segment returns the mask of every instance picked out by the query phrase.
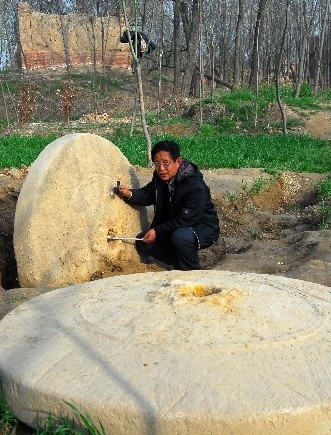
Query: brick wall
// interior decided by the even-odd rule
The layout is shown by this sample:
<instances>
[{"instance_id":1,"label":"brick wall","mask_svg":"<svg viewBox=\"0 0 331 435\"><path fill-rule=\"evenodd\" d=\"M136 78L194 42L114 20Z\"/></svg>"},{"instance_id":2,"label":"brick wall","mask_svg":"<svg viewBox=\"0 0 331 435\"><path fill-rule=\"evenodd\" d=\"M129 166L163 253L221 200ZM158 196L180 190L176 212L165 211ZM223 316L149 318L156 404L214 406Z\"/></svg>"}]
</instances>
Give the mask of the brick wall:
<instances>
[{"instance_id":1,"label":"brick wall","mask_svg":"<svg viewBox=\"0 0 331 435\"><path fill-rule=\"evenodd\" d=\"M34 11L27 3L18 3L18 26L22 51L20 56L21 66L24 69L54 68L63 68L67 66L90 66L95 64L99 67L124 68L128 70L131 66L131 58L128 44L123 44L119 42L120 35L124 29L118 18L113 16L107 17L91 17L86 15L72 14L65 15L45 14Z\"/></svg>"}]
</instances>

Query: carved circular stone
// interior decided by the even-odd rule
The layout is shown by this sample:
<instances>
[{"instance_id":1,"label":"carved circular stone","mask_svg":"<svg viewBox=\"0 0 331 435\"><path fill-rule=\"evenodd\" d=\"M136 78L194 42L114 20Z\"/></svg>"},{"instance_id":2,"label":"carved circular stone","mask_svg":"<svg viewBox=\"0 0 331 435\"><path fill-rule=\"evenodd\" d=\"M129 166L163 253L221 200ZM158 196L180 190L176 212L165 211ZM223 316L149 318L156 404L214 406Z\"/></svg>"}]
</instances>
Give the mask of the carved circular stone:
<instances>
[{"instance_id":1,"label":"carved circular stone","mask_svg":"<svg viewBox=\"0 0 331 435\"><path fill-rule=\"evenodd\" d=\"M55 290L22 304L0 322L0 368L5 397L17 417L32 427L36 427L36 415L47 418L48 414L72 416L71 410L64 400L74 405L80 412L89 414L95 423L101 422L109 434L234 434L327 434L331 427L330 327L331 288L311 283L274 276L209 270L185 272L176 271L120 276Z\"/></svg>"},{"instance_id":2,"label":"carved circular stone","mask_svg":"<svg viewBox=\"0 0 331 435\"><path fill-rule=\"evenodd\" d=\"M21 287L32 287L45 286L56 287L90 280L93 276L116 267L118 271L122 264L140 262L133 244L118 242L107 242L107 234L136 236L141 231L141 227L146 221L146 212L137 210L127 205L112 192L118 178L126 186L139 187L139 181L132 167L126 158L116 146L107 140L94 134L83 133L64 136L49 144L32 164L19 196L16 209L14 228L14 243L19 279Z\"/></svg>"}]
</instances>

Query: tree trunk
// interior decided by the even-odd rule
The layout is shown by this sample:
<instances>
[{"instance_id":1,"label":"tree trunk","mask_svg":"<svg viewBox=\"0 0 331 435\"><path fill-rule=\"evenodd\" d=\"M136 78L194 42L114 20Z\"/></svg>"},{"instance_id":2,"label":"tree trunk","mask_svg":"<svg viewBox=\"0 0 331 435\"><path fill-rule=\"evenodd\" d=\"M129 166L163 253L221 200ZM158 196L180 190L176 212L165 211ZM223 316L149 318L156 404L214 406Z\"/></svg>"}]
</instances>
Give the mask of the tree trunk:
<instances>
[{"instance_id":1,"label":"tree trunk","mask_svg":"<svg viewBox=\"0 0 331 435\"><path fill-rule=\"evenodd\" d=\"M202 125L202 109L201 100L204 96L204 66L203 45L203 17L202 4L202 0L199 0L199 87L200 109L200 122Z\"/></svg>"},{"instance_id":2,"label":"tree trunk","mask_svg":"<svg viewBox=\"0 0 331 435\"><path fill-rule=\"evenodd\" d=\"M65 28L64 20L63 19L63 15L60 15L60 19L61 31L63 41L64 51L65 56L66 68L68 76L71 74L71 61L68 44L68 31L69 31L68 27Z\"/></svg>"},{"instance_id":3,"label":"tree trunk","mask_svg":"<svg viewBox=\"0 0 331 435\"><path fill-rule=\"evenodd\" d=\"M229 83L214 75L205 74L204 77L209 80L214 81L214 82L219 84L231 90L233 89L233 85Z\"/></svg>"},{"instance_id":4,"label":"tree trunk","mask_svg":"<svg viewBox=\"0 0 331 435\"><path fill-rule=\"evenodd\" d=\"M243 18L244 0L238 0L238 14L236 27L235 46L234 56L233 79L233 84L235 85L240 83L241 57L241 29Z\"/></svg>"},{"instance_id":5,"label":"tree trunk","mask_svg":"<svg viewBox=\"0 0 331 435\"><path fill-rule=\"evenodd\" d=\"M161 111L161 101L162 81L162 62L163 58L164 40L164 0L161 0L161 11L162 9L161 18L161 43L159 51L159 55L158 74L158 84L157 103L157 114L160 115Z\"/></svg>"},{"instance_id":6,"label":"tree trunk","mask_svg":"<svg viewBox=\"0 0 331 435\"><path fill-rule=\"evenodd\" d=\"M181 81L181 48L180 25L180 0L174 0L174 14L173 33L174 55L174 95L175 97L179 95L180 91Z\"/></svg>"},{"instance_id":7,"label":"tree trunk","mask_svg":"<svg viewBox=\"0 0 331 435\"><path fill-rule=\"evenodd\" d=\"M153 163L151 157L151 140L148 129L145 113L144 98L142 78L142 68L141 64L143 57L138 59L137 50L137 43L134 48L131 38L128 37L131 54L135 68L137 83L138 95L140 106L140 110L141 122L147 146L146 151L146 155L149 166L152 166ZM129 33L131 31L126 12L126 7L125 0L121 0L123 10L124 14L125 24ZM135 10L135 15L137 18L137 10ZM136 34L135 42L138 39ZM136 28L137 31L137 25Z\"/></svg>"},{"instance_id":8,"label":"tree trunk","mask_svg":"<svg viewBox=\"0 0 331 435\"><path fill-rule=\"evenodd\" d=\"M137 83L139 96L140 110L141 122L143 130L147 145L147 159L149 166L152 166L151 153L151 141L150 137L146 120L145 112L144 99L143 87L142 78L142 67L141 62L137 62L136 65L136 69Z\"/></svg>"},{"instance_id":9,"label":"tree trunk","mask_svg":"<svg viewBox=\"0 0 331 435\"><path fill-rule=\"evenodd\" d=\"M282 121L282 128L284 136L288 135L287 134L286 117L281 101L280 92L280 74L282 58L282 54L284 49L287 30L288 28L288 23L290 8L290 0L287 0L287 7L286 11L285 24L282 38L281 45L276 64L275 79L276 77L276 92L278 105L281 113Z\"/></svg>"},{"instance_id":10,"label":"tree trunk","mask_svg":"<svg viewBox=\"0 0 331 435\"><path fill-rule=\"evenodd\" d=\"M321 34L320 38L319 53L316 71L316 75L315 80L313 93L315 97L317 95L318 89L321 73L321 66L323 53L325 36L326 32L327 19L329 10L330 0L326 0L325 12L324 14L323 25Z\"/></svg>"},{"instance_id":11,"label":"tree trunk","mask_svg":"<svg viewBox=\"0 0 331 435\"><path fill-rule=\"evenodd\" d=\"M306 57L308 46L308 40L311 34L312 29L315 17L316 17L318 1L320 0L316 0L312 16L310 20L308 28L303 37L301 48L301 49L298 74L295 97L299 97L304 80L305 79Z\"/></svg>"},{"instance_id":12,"label":"tree trunk","mask_svg":"<svg viewBox=\"0 0 331 435\"><path fill-rule=\"evenodd\" d=\"M251 62L251 71L249 83L249 87L255 88L257 84L258 79L258 75L259 53L258 54L259 48L259 43L260 31L261 23L266 6L268 0L259 0L259 3L257 17L255 25L254 37L254 41Z\"/></svg>"},{"instance_id":13,"label":"tree trunk","mask_svg":"<svg viewBox=\"0 0 331 435\"><path fill-rule=\"evenodd\" d=\"M191 86L194 70L196 63L196 48L198 44L199 32L199 0L193 0L191 18L190 20L189 15L188 6L186 0L181 0L181 14L185 37L186 41L187 53L187 59L184 72L182 90L182 94L185 96L191 94Z\"/></svg>"}]
</instances>

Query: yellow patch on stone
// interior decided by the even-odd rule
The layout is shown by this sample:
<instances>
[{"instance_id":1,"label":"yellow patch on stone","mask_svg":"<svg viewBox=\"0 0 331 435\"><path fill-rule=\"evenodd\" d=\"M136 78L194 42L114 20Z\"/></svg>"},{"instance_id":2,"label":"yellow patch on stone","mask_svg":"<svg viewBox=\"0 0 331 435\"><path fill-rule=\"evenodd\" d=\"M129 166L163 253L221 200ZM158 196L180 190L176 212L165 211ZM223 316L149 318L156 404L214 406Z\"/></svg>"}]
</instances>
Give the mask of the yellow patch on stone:
<instances>
[{"instance_id":1,"label":"yellow patch on stone","mask_svg":"<svg viewBox=\"0 0 331 435\"><path fill-rule=\"evenodd\" d=\"M214 294L210 296L210 297L206 299L206 303L219 306L229 312L234 312L239 310L239 305L242 300L248 293L244 291L239 289L231 289L227 291L220 294Z\"/></svg>"},{"instance_id":2,"label":"yellow patch on stone","mask_svg":"<svg viewBox=\"0 0 331 435\"><path fill-rule=\"evenodd\" d=\"M181 296L189 296L204 297L220 291L220 289L217 289L209 285L202 283L189 283L179 287L178 292Z\"/></svg>"},{"instance_id":3,"label":"yellow patch on stone","mask_svg":"<svg viewBox=\"0 0 331 435\"><path fill-rule=\"evenodd\" d=\"M198 282L184 282L179 280L171 282L175 287L177 293L182 297L187 299L190 303L197 304L202 303L217 306L229 312L236 312L239 310L239 306L243 299L247 294L247 292L240 289L227 289L223 288L219 285L214 285Z\"/></svg>"}]
</instances>

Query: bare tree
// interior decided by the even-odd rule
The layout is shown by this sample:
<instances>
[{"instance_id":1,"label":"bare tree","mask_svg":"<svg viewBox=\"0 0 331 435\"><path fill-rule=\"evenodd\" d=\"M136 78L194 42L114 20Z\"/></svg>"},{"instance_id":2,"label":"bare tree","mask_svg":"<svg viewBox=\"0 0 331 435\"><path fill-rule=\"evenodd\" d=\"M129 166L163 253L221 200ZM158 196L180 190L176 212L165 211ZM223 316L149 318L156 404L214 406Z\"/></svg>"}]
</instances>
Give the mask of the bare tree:
<instances>
[{"instance_id":1,"label":"bare tree","mask_svg":"<svg viewBox=\"0 0 331 435\"><path fill-rule=\"evenodd\" d=\"M261 23L266 6L268 0L259 0L259 4L255 26L254 37L254 42L252 54L251 59L251 70L249 83L250 87L256 88L258 82L259 64L259 47L260 33Z\"/></svg>"},{"instance_id":2,"label":"bare tree","mask_svg":"<svg viewBox=\"0 0 331 435\"><path fill-rule=\"evenodd\" d=\"M236 27L235 40L234 62L233 73L233 83L234 85L239 83L240 81L240 72L241 64L240 66L241 52L241 29L243 20L244 0L238 0L238 14Z\"/></svg>"},{"instance_id":3,"label":"bare tree","mask_svg":"<svg viewBox=\"0 0 331 435\"><path fill-rule=\"evenodd\" d=\"M307 57L308 45L308 41L312 31L317 11L317 7L320 0L315 0L315 4L313 6L313 11L307 28L303 35L301 43L300 56L298 70L298 77L296 87L296 91L295 95L297 98L300 94L301 90L305 77L305 73ZM305 19L306 17L306 9L304 12Z\"/></svg>"},{"instance_id":4,"label":"bare tree","mask_svg":"<svg viewBox=\"0 0 331 435\"><path fill-rule=\"evenodd\" d=\"M68 37L69 28L68 27L68 22L64 21L64 17L61 13L60 16L60 28L62 36L63 42L64 52L65 56L66 68L68 76L71 74L71 62L69 50Z\"/></svg>"},{"instance_id":5,"label":"bare tree","mask_svg":"<svg viewBox=\"0 0 331 435\"><path fill-rule=\"evenodd\" d=\"M183 76L182 93L186 96L193 92L191 88L194 70L196 66L196 48L198 47L199 33L199 0L192 0L191 8L190 9L187 0L182 0L180 4L181 8L181 15L183 26L186 43L186 62Z\"/></svg>"},{"instance_id":6,"label":"bare tree","mask_svg":"<svg viewBox=\"0 0 331 435\"><path fill-rule=\"evenodd\" d=\"M138 53L138 42L137 25L134 31L135 36L133 39L135 43L133 43L131 36L132 30L128 18L126 10L126 5L125 0L121 0L124 15L125 23L129 37L128 38L132 59L134 64L137 81L138 96L140 105L140 113L142 126L147 145L147 159L149 166L152 166L151 153L151 141L146 120L145 111L144 96L142 78L142 63L143 57L140 57ZM134 17L137 23L137 16Z\"/></svg>"},{"instance_id":7,"label":"bare tree","mask_svg":"<svg viewBox=\"0 0 331 435\"><path fill-rule=\"evenodd\" d=\"M160 106L162 87L162 61L163 57L164 37L164 0L162 0L160 5L161 9L161 36L159 42L160 47L159 50L159 54L158 75L158 85L157 104L157 114L159 115L161 112L161 104Z\"/></svg>"},{"instance_id":8,"label":"bare tree","mask_svg":"<svg viewBox=\"0 0 331 435\"><path fill-rule=\"evenodd\" d=\"M276 60L276 69L275 73L276 85L276 92L278 105L281 113L282 123L282 128L284 136L287 134L286 117L283 106L281 101L280 92L280 72L281 68L282 56L285 44L286 35L288 27L289 14L290 10L290 0L287 0L287 3L285 19L285 24L279 52L278 57Z\"/></svg>"},{"instance_id":9,"label":"bare tree","mask_svg":"<svg viewBox=\"0 0 331 435\"><path fill-rule=\"evenodd\" d=\"M133 29L135 20L140 30L147 33L153 22L153 37L159 40L161 57L149 60L149 70L156 70L173 77L173 96L187 96L192 94L195 77L195 93L198 93L199 64L205 68L204 75L200 70L200 79L204 76L211 79L213 93L213 84L219 87L226 86L231 89L235 84L249 84L254 90L261 79L270 83L274 80L283 28L284 0L201 0L201 9L203 13L204 33L199 43L199 0L157 0L159 14L153 19L153 6L156 0L125 0L126 7L131 7L132 13L128 14L129 24ZM285 76L292 70L292 77L296 79L297 93L310 70L310 77L314 79L314 93L320 84L330 86L331 68L329 64L331 36L329 15L330 9L330 0L291 0L291 7L280 73ZM123 0L29 0L30 6L38 12L64 14L71 12L87 14L102 20L101 41L95 41L98 52L98 62L101 49L101 59L105 58L109 39L106 28L107 16L119 14ZM15 11L18 0L0 0L0 60L2 68L18 65L16 53L19 52L19 37L15 17ZM70 70L70 51L65 41L65 54L67 59L67 70ZM65 40L67 30L63 28L63 39ZM20 52L22 62L24 63L24 53ZM91 31L92 41L94 29L91 24ZM92 42L89 49L93 55ZM144 66L148 63L145 57ZM98 75L100 71L98 63Z\"/></svg>"},{"instance_id":10,"label":"bare tree","mask_svg":"<svg viewBox=\"0 0 331 435\"><path fill-rule=\"evenodd\" d=\"M321 68L325 37L328 19L327 19L329 12L330 0L326 0L325 10L324 13L322 29L320 37L319 52L316 71L316 75L314 84L314 88L313 92L315 96L317 95L319 83L321 75Z\"/></svg>"},{"instance_id":11,"label":"bare tree","mask_svg":"<svg viewBox=\"0 0 331 435\"><path fill-rule=\"evenodd\" d=\"M203 51L203 17L202 4L202 0L199 0L199 99L200 105L199 103L200 119L200 124L201 126L203 121L202 104L202 99L204 96L204 72Z\"/></svg>"},{"instance_id":12,"label":"bare tree","mask_svg":"<svg viewBox=\"0 0 331 435\"><path fill-rule=\"evenodd\" d=\"M181 80L181 51L180 22L181 0L174 0L173 4L174 4L173 32L174 59L174 96L178 96L180 92Z\"/></svg>"}]
</instances>

